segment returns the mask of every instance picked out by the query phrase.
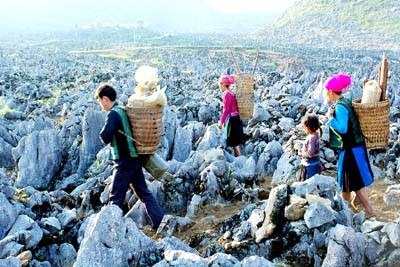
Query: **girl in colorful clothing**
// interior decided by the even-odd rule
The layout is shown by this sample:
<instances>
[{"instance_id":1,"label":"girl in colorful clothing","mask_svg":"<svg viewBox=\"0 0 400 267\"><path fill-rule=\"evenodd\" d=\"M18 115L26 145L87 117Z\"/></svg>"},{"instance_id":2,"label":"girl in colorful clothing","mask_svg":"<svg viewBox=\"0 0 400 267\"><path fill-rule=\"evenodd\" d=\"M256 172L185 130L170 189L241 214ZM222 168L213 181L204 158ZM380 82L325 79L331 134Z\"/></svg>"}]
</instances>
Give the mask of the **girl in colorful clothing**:
<instances>
[{"instance_id":1,"label":"girl in colorful clothing","mask_svg":"<svg viewBox=\"0 0 400 267\"><path fill-rule=\"evenodd\" d=\"M344 74L337 74L330 78L325 83L325 88L324 95L327 100L335 103L329 109L326 116L329 118L328 125L330 129L330 147L338 150L338 184L342 191L342 197L346 200L350 202L351 196L351 192L354 191L364 207L367 218L377 215L374 209L370 204L366 187L372 184L374 180L373 175L369 161L364 139L350 99L343 97L342 93L351 83L351 77Z\"/></svg>"},{"instance_id":2,"label":"girl in colorful clothing","mask_svg":"<svg viewBox=\"0 0 400 267\"><path fill-rule=\"evenodd\" d=\"M314 114L308 114L304 116L301 123L304 130L307 134L306 139L303 144L302 149L299 154L302 158L301 164L301 168L300 181L303 181L321 172L321 166L319 154L320 152L320 148L319 141L322 134L320 127L319 118Z\"/></svg>"},{"instance_id":3,"label":"girl in colorful clothing","mask_svg":"<svg viewBox=\"0 0 400 267\"><path fill-rule=\"evenodd\" d=\"M227 132L227 146L233 147L235 157L240 156L240 149L239 145L242 143L243 137L243 127L240 118L237 105L236 99L234 93L230 89L231 85L235 83L235 77L232 75L223 75L219 81L219 87L223 95L223 109L221 117L218 123L218 127L221 128L225 125Z\"/></svg>"}]
</instances>

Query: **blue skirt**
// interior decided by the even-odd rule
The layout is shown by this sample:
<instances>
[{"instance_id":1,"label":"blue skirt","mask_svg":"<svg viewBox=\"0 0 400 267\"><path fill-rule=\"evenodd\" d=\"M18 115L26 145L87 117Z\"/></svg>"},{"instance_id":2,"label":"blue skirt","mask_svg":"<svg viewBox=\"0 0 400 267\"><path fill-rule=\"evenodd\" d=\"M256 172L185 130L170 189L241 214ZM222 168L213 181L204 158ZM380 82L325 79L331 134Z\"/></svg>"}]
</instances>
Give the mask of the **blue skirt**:
<instances>
[{"instance_id":1,"label":"blue skirt","mask_svg":"<svg viewBox=\"0 0 400 267\"><path fill-rule=\"evenodd\" d=\"M364 187L368 186L372 184L374 180L372 170L368 158L368 156L365 145L361 145L356 147L345 150L339 150L338 167L338 184L343 192L348 192L357 191Z\"/></svg>"},{"instance_id":2,"label":"blue skirt","mask_svg":"<svg viewBox=\"0 0 400 267\"><path fill-rule=\"evenodd\" d=\"M307 166L303 165L301 165L300 177L299 177L298 181L305 181L305 180L310 178L315 175L321 173L321 166L320 157L318 156L315 157L307 160Z\"/></svg>"}]
</instances>

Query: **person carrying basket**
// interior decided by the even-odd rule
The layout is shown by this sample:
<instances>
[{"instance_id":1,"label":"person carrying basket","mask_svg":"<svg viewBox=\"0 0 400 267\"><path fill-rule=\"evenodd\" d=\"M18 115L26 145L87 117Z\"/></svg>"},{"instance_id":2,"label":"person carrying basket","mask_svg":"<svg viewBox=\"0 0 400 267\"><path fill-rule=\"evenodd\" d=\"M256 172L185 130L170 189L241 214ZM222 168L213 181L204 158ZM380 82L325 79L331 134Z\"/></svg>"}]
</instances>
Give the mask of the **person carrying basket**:
<instances>
[{"instance_id":1,"label":"person carrying basket","mask_svg":"<svg viewBox=\"0 0 400 267\"><path fill-rule=\"evenodd\" d=\"M372 170L370 165L363 135L353 108L351 100L342 96L342 92L351 85L351 77L345 74L339 73L326 80L325 85L324 96L327 101L335 103L329 108L327 113L330 139L329 143L330 147L338 151L338 175L338 184L342 191L342 197L346 200L350 202L351 198L351 191L355 192L365 210L365 217L368 218L376 215L376 212L370 203L366 187L372 184L374 180Z\"/></svg>"},{"instance_id":2,"label":"person carrying basket","mask_svg":"<svg viewBox=\"0 0 400 267\"><path fill-rule=\"evenodd\" d=\"M223 95L222 99L223 105L223 109L221 117L218 123L218 127L221 129L224 125L227 133L227 146L233 147L234 152L234 156L237 157L241 155L240 149L239 145L243 142L243 128L241 119L239 114L236 100L235 95L230 89L231 85L235 84L235 77L232 75L222 75L219 81L219 87Z\"/></svg>"},{"instance_id":3,"label":"person carrying basket","mask_svg":"<svg viewBox=\"0 0 400 267\"><path fill-rule=\"evenodd\" d=\"M113 175L109 200L109 204L114 204L118 206L122 209L125 195L131 183L138 197L145 205L146 211L152 223L152 228L156 230L161 222L164 214L157 200L150 191L146 184L142 169L142 164L138 156L133 139L131 128L125 109L119 106L116 100L117 94L112 85L104 83L100 85L96 90L95 97L104 111L108 111L107 117L104 125L100 133L101 140L106 144L110 144L110 158L113 162Z\"/></svg>"}]
</instances>

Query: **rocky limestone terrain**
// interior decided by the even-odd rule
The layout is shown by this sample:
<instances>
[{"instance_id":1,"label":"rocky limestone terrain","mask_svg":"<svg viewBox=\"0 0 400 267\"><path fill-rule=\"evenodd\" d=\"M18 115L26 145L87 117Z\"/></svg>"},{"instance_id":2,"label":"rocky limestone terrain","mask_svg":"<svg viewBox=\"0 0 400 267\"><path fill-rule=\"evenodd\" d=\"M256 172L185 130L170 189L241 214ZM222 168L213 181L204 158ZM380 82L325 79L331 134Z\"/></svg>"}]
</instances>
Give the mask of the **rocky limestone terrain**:
<instances>
[{"instance_id":1,"label":"rocky limestone terrain","mask_svg":"<svg viewBox=\"0 0 400 267\"><path fill-rule=\"evenodd\" d=\"M243 156L235 158L232 151L225 147L225 135L216 126L222 107L217 82L221 74L232 70L233 64L229 49L213 47L126 46L97 50L61 42L36 45L21 43L3 43L0 51L0 266L269 266L398 266L400 262L400 213L394 221L365 220L363 212L353 212L337 193L335 153L327 145L327 127L323 124L322 161L326 172L302 183L296 182L300 160L294 151L294 143L303 138L299 124L301 117L308 112L316 112L324 124L328 104L322 100L322 82L337 71L349 73L354 79L348 96L360 98L362 80L376 77L376 66L380 61L382 51L293 47L260 48L260 58L255 73L255 102L253 119L245 122L245 142L241 148ZM157 153L168 162L168 172L157 181L145 174L151 190L167 215L156 233L147 233L148 222L143 205L131 191L127 193L124 212L114 206L106 206L112 172L107 149L97 137L106 117L93 96L95 88L102 82L111 82L117 89L120 102L124 104L135 89L134 73L138 67L145 64L158 67L161 87L167 86L168 106L164 108L162 142ZM390 65L388 96L391 102L389 143L386 149L369 152L375 178L387 184L387 190L381 194L385 205L397 209L400 197L400 96L400 58L395 51L387 51ZM199 219L218 230L180 239L178 233L189 233L200 211L212 205L227 206L239 200L243 207L217 225L215 216L211 215ZM242 70L249 72L253 69L256 51L250 48L233 50ZM263 177L272 177L271 191L261 185Z\"/></svg>"}]
</instances>

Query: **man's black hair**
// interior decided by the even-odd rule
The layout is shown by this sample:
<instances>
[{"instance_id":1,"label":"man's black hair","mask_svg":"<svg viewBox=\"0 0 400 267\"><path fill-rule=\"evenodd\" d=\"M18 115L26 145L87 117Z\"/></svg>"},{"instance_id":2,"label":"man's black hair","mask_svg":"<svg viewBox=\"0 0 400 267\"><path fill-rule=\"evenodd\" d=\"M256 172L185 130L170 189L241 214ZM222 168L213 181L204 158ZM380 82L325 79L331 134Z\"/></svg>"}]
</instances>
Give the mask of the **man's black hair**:
<instances>
[{"instance_id":1,"label":"man's black hair","mask_svg":"<svg viewBox=\"0 0 400 267\"><path fill-rule=\"evenodd\" d=\"M112 85L107 83L102 83L97 89L95 94L95 98L97 99L106 96L111 100L109 101L115 101L117 96L117 95L116 91Z\"/></svg>"}]
</instances>

